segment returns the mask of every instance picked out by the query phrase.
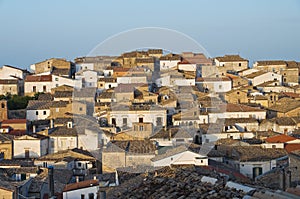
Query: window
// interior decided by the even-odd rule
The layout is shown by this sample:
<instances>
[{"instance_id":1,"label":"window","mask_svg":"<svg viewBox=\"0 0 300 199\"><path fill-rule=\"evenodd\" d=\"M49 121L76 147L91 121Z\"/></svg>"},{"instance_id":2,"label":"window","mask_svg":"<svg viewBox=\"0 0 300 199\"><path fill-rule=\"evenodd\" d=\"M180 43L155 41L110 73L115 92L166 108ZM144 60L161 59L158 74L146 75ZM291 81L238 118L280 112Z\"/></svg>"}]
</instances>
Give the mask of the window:
<instances>
[{"instance_id":1,"label":"window","mask_svg":"<svg viewBox=\"0 0 300 199\"><path fill-rule=\"evenodd\" d=\"M36 115L38 115L38 111L36 111Z\"/></svg>"},{"instance_id":2,"label":"window","mask_svg":"<svg viewBox=\"0 0 300 199\"><path fill-rule=\"evenodd\" d=\"M1 105L2 110L3 109L5 108L5 104L3 102Z\"/></svg>"},{"instance_id":3,"label":"window","mask_svg":"<svg viewBox=\"0 0 300 199\"><path fill-rule=\"evenodd\" d=\"M81 162L79 162L77 163L78 167L81 167L82 166Z\"/></svg>"},{"instance_id":4,"label":"window","mask_svg":"<svg viewBox=\"0 0 300 199\"><path fill-rule=\"evenodd\" d=\"M237 92L238 96L240 93L241 92Z\"/></svg>"},{"instance_id":5,"label":"window","mask_svg":"<svg viewBox=\"0 0 300 199\"><path fill-rule=\"evenodd\" d=\"M81 199L85 199L85 195L83 194L81 194Z\"/></svg>"},{"instance_id":6,"label":"window","mask_svg":"<svg viewBox=\"0 0 300 199\"><path fill-rule=\"evenodd\" d=\"M162 122L162 117L157 117L157 122L156 120L157 126L162 126L163 125Z\"/></svg>"},{"instance_id":7,"label":"window","mask_svg":"<svg viewBox=\"0 0 300 199\"><path fill-rule=\"evenodd\" d=\"M36 92L36 86L33 86L33 92Z\"/></svg>"},{"instance_id":8,"label":"window","mask_svg":"<svg viewBox=\"0 0 300 199\"><path fill-rule=\"evenodd\" d=\"M44 84L43 88L43 92L46 92L46 86Z\"/></svg>"},{"instance_id":9,"label":"window","mask_svg":"<svg viewBox=\"0 0 300 199\"><path fill-rule=\"evenodd\" d=\"M59 108L56 108L56 112L59 112Z\"/></svg>"},{"instance_id":10,"label":"window","mask_svg":"<svg viewBox=\"0 0 300 199\"><path fill-rule=\"evenodd\" d=\"M123 126L127 126L127 118L123 118Z\"/></svg>"},{"instance_id":11,"label":"window","mask_svg":"<svg viewBox=\"0 0 300 199\"><path fill-rule=\"evenodd\" d=\"M222 89L222 85L219 85L219 89Z\"/></svg>"},{"instance_id":12,"label":"window","mask_svg":"<svg viewBox=\"0 0 300 199\"><path fill-rule=\"evenodd\" d=\"M243 64L239 63L239 67L243 66L241 65Z\"/></svg>"},{"instance_id":13,"label":"window","mask_svg":"<svg viewBox=\"0 0 300 199\"><path fill-rule=\"evenodd\" d=\"M143 118L139 118L139 123L143 123Z\"/></svg>"},{"instance_id":14,"label":"window","mask_svg":"<svg viewBox=\"0 0 300 199\"><path fill-rule=\"evenodd\" d=\"M43 115L46 115L46 111L43 111Z\"/></svg>"},{"instance_id":15,"label":"window","mask_svg":"<svg viewBox=\"0 0 300 199\"><path fill-rule=\"evenodd\" d=\"M143 131L144 130L144 126L142 125L140 126L139 127L139 131Z\"/></svg>"},{"instance_id":16,"label":"window","mask_svg":"<svg viewBox=\"0 0 300 199\"><path fill-rule=\"evenodd\" d=\"M57 78L56 76L55 81L58 81L58 77Z\"/></svg>"},{"instance_id":17,"label":"window","mask_svg":"<svg viewBox=\"0 0 300 199\"><path fill-rule=\"evenodd\" d=\"M88 198L90 199L94 199L94 193L89 193Z\"/></svg>"},{"instance_id":18,"label":"window","mask_svg":"<svg viewBox=\"0 0 300 199\"><path fill-rule=\"evenodd\" d=\"M79 111L82 111L84 109L81 107L79 107Z\"/></svg>"},{"instance_id":19,"label":"window","mask_svg":"<svg viewBox=\"0 0 300 199\"><path fill-rule=\"evenodd\" d=\"M272 148L276 148L276 145L272 145Z\"/></svg>"},{"instance_id":20,"label":"window","mask_svg":"<svg viewBox=\"0 0 300 199\"><path fill-rule=\"evenodd\" d=\"M25 151L25 158L29 158L29 150L27 148Z\"/></svg>"}]
</instances>

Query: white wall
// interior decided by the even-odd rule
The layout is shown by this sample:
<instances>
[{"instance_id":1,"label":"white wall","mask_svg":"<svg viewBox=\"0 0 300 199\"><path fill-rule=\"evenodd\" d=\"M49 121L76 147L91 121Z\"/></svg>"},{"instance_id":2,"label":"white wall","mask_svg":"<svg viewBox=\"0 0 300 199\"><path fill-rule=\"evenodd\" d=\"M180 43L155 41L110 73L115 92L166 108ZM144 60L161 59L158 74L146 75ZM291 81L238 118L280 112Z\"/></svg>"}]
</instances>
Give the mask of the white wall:
<instances>
[{"instance_id":1,"label":"white wall","mask_svg":"<svg viewBox=\"0 0 300 199\"><path fill-rule=\"evenodd\" d=\"M94 63L79 63L81 64L76 64L76 72L80 71L81 70L87 69L90 70L94 70Z\"/></svg>"},{"instance_id":2,"label":"white wall","mask_svg":"<svg viewBox=\"0 0 300 199\"><path fill-rule=\"evenodd\" d=\"M240 169L240 173L241 173L248 177L252 178L253 176L253 168L256 167L262 167L262 173L265 173L269 171L274 167L276 167L276 160L272 160L270 161L266 161L248 162L240 162L240 166L239 164Z\"/></svg>"},{"instance_id":3,"label":"white wall","mask_svg":"<svg viewBox=\"0 0 300 199\"><path fill-rule=\"evenodd\" d=\"M27 110L26 113L26 119L30 121L39 120L44 120L50 116L50 109L45 109L43 110ZM47 113L45 114L44 115L44 110ZM38 112L38 115L36 115L36 112Z\"/></svg>"},{"instance_id":4,"label":"white wall","mask_svg":"<svg viewBox=\"0 0 300 199\"><path fill-rule=\"evenodd\" d=\"M178 70L189 71L196 71L196 64L178 64Z\"/></svg>"},{"instance_id":5,"label":"white wall","mask_svg":"<svg viewBox=\"0 0 300 199\"><path fill-rule=\"evenodd\" d=\"M98 132L94 132L88 129L86 129L85 132L85 134L78 134L78 147L81 148L81 147L85 150L90 150L88 151L97 150L100 142L99 137L100 137Z\"/></svg>"},{"instance_id":6,"label":"white wall","mask_svg":"<svg viewBox=\"0 0 300 199\"><path fill-rule=\"evenodd\" d=\"M94 195L94 199L96 199L97 198L98 186L94 186L90 187L74 190L66 192L63 192L63 198L69 199L73 198L71 199L81 199L81 195L84 194L86 199L90 198L89 197L89 193L93 193Z\"/></svg>"},{"instance_id":7,"label":"white wall","mask_svg":"<svg viewBox=\"0 0 300 199\"><path fill-rule=\"evenodd\" d=\"M228 132L229 133L222 133L206 134L202 135L202 144L212 142L214 142L220 139L229 138L232 136L233 139L240 139L241 137L241 133L239 132L232 133ZM251 132L243 132L243 138L248 139L250 139L254 137L254 134Z\"/></svg>"},{"instance_id":8,"label":"white wall","mask_svg":"<svg viewBox=\"0 0 300 199\"><path fill-rule=\"evenodd\" d=\"M209 122L211 123L215 123L216 122L218 118L250 118L250 117L258 119L265 119L266 117L266 111L261 110L263 111L247 112L233 112L215 113L210 113L208 114L209 118Z\"/></svg>"},{"instance_id":9,"label":"white wall","mask_svg":"<svg viewBox=\"0 0 300 199\"><path fill-rule=\"evenodd\" d=\"M73 136L60 136L58 137L54 136L50 136L50 153L56 153L56 152L68 149L78 148L78 144L77 137ZM53 146L55 147L52 147Z\"/></svg>"},{"instance_id":10,"label":"white wall","mask_svg":"<svg viewBox=\"0 0 300 199\"><path fill-rule=\"evenodd\" d=\"M172 68L177 67L178 62L180 62L180 60L160 60L160 70L167 70Z\"/></svg>"},{"instance_id":11,"label":"white wall","mask_svg":"<svg viewBox=\"0 0 300 199\"><path fill-rule=\"evenodd\" d=\"M209 89L209 91L220 92L227 92L231 90L232 88L232 82L230 81L210 81L206 80L206 81L199 82L195 82L197 83L195 84L200 86L198 87L205 88Z\"/></svg>"},{"instance_id":12,"label":"white wall","mask_svg":"<svg viewBox=\"0 0 300 199\"><path fill-rule=\"evenodd\" d=\"M97 87L97 83L98 79L97 72L95 71L85 70L87 71L83 71L79 74L75 74L75 79L82 82L82 85L85 87ZM84 83L83 81L84 78Z\"/></svg>"},{"instance_id":13,"label":"white wall","mask_svg":"<svg viewBox=\"0 0 300 199\"><path fill-rule=\"evenodd\" d=\"M178 164L181 165L185 164L194 165L208 165L208 159L201 155L190 151L186 151L184 152L170 156L160 160L154 161L152 161L152 164L154 167L167 166ZM198 158L203 158L201 163L200 159L195 159Z\"/></svg>"},{"instance_id":14,"label":"white wall","mask_svg":"<svg viewBox=\"0 0 300 199\"><path fill-rule=\"evenodd\" d=\"M251 80L253 86L255 86L261 84L265 82L272 81L276 79L277 80L281 83L280 84L282 83L282 75L276 74L271 72L267 72L267 73L261 75L253 78L254 79L250 79L250 82Z\"/></svg>"},{"instance_id":15,"label":"white wall","mask_svg":"<svg viewBox=\"0 0 300 199\"><path fill-rule=\"evenodd\" d=\"M139 83L147 83L147 80L146 76L124 76L122 77L117 77L117 83L120 84L124 84Z\"/></svg>"},{"instance_id":16,"label":"white wall","mask_svg":"<svg viewBox=\"0 0 300 199\"><path fill-rule=\"evenodd\" d=\"M163 125L166 124L166 110L150 110L146 112L146 111L141 112L137 111L117 111L112 110L110 118L111 118L110 121L108 121L111 125L112 123L112 118L115 118L116 120L116 126L120 126L119 127L123 126L123 118L127 118L127 125L128 127L132 127L132 123L137 122L139 122L139 118L143 118L143 122L148 122L153 123L154 126L156 126L156 121L157 117L161 117Z\"/></svg>"},{"instance_id":17,"label":"white wall","mask_svg":"<svg viewBox=\"0 0 300 199\"><path fill-rule=\"evenodd\" d=\"M46 92L51 92L51 89L55 87L55 83L54 85L53 82L25 82L24 85L24 92L27 93L31 93L33 92L33 88L35 85L36 89L36 92L44 92L43 87L44 86L46 86Z\"/></svg>"},{"instance_id":18,"label":"white wall","mask_svg":"<svg viewBox=\"0 0 300 199\"><path fill-rule=\"evenodd\" d=\"M0 70L0 79L14 79L16 78L10 76L15 76L19 78L24 79L23 72L24 71L13 68L5 66L3 66Z\"/></svg>"},{"instance_id":19,"label":"white wall","mask_svg":"<svg viewBox=\"0 0 300 199\"><path fill-rule=\"evenodd\" d=\"M38 140L31 140L27 139L29 140L14 140L14 158L25 158L25 151L26 149L29 150L29 155L31 158L35 158L40 157L47 154L48 152L48 139Z\"/></svg>"}]
</instances>

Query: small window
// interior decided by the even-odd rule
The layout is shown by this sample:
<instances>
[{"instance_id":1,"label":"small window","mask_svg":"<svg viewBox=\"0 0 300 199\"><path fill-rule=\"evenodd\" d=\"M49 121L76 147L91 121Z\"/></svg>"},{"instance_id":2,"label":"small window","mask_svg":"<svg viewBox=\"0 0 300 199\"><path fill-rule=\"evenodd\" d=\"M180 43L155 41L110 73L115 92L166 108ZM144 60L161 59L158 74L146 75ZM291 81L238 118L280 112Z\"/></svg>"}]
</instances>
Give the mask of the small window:
<instances>
[{"instance_id":1,"label":"small window","mask_svg":"<svg viewBox=\"0 0 300 199\"><path fill-rule=\"evenodd\" d=\"M38 111L36 111L36 115L38 115Z\"/></svg>"},{"instance_id":2,"label":"small window","mask_svg":"<svg viewBox=\"0 0 300 199\"><path fill-rule=\"evenodd\" d=\"M56 76L55 81L58 81L58 77L57 78Z\"/></svg>"},{"instance_id":3,"label":"small window","mask_svg":"<svg viewBox=\"0 0 300 199\"><path fill-rule=\"evenodd\" d=\"M239 63L239 67L243 66L241 65L243 64Z\"/></svg>"},{"instance_id":4,"label":"small window","mask_svg":"<svg viewBox=\"0 0 300 199\"><path fill-rule=\"evenodd\" d=\"M127 118L123 118L123 126L127 126Z\"/></svg>"},{"instance_id":5,"label":"small window","mask_svg":"<svg viewBox=\"0 0 300 199\"><path fill-rule=\"evenodd\" d=\"M241 92L237 92L238 96L240 93Z\"/></svg>"},{"instance_id":6,"label":"small window","mask_svg":"<svg viewBox=\"0 0 300 199\"><path fill-rule=\"evenodd\" d=\"M43 92L46 92L46 86L44 84L43 88Z\"/></svg>"},{"instance_id":7,"label":"small window","mask_svg":"<svg viewBox=\"0 0 300 199\"><path fill-rule=\"evenodd\" d=\"M33 92L36 92L36 86L33 86Z\"/></svg>"},{"instance_id":8,"label":"small window","mask_svg":"<svg viewBox=\"0 0 300 199\"><path fill-rule=\"evenodd\" d=\"M43 115L46 115L46 111L43 111Z\"/></svg>"},{"instance_id":9,"label":"small window","mask_svg":"<svg viewBox=\"0 0 300 199\"><path fill-rule=\"evenodd\" d=\"M79 107L79 111L82 111L84 109L81 107Z\"/></svg>"},{"instance_id":10,"label":"small window","mask_svg":"<svg viewBox=\"0 0 300 199\"><path fill-rule=\"evenodd\" d=\"M81 199L85 199L85 195L83 194L81 194Z\"/></svg>"},{"instance_id":11,"label":"small window","mask_svg":"<svg viewBox=\"0 0 300 199\"><path fill-rule=\"evenodd\" d=\"M5 108L5 104L3 102L1 105L2 110L3 109Z\"/></svg>"},{"instance_id":12,"label":"small window","mask_svg":"<svg viewBox=\"0 0 300 199\"><path fill-rule=\"evenodd\" d=\"M140 126L139 127L139 131L143 131L144 130L144 126L142 125Z\"/></svg>"}]
</instances>

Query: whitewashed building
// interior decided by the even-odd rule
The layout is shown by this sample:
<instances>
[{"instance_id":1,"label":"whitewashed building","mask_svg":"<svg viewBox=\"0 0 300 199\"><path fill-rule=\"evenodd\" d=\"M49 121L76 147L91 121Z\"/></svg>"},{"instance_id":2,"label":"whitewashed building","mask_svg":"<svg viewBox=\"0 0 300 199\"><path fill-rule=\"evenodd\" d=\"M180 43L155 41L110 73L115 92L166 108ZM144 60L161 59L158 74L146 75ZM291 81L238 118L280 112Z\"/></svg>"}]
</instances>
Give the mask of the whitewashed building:
<instances>
[{"instance_id":1,"label":"whitewashed building","mask_svg":"<svg viewBox=\"0 0 300 199\"><path fill-rule=\"evenodd\" d=\"M159 167L175 165L190 165L203 166L207 166L208 164L208 157L192 151L188 149L185 145L182 145L168 150L164 153L158 155L151 159L152 165L155 167Z\"/></svg>"},{"instance_id":2,"label":"whitewashed building","mask_svg":"<svg viewBox=\"0 0 300 199\"><path fill-rule=\"evenodd\" d=\"M18 137L15 138L13 143L14 149L14 158L37 158L45 155L48 154L48 147L49 149L48 142L48 137L46 136L41 135L37 134L32 134L34 135L25 135Z\"/></svg>"}]
</instances>

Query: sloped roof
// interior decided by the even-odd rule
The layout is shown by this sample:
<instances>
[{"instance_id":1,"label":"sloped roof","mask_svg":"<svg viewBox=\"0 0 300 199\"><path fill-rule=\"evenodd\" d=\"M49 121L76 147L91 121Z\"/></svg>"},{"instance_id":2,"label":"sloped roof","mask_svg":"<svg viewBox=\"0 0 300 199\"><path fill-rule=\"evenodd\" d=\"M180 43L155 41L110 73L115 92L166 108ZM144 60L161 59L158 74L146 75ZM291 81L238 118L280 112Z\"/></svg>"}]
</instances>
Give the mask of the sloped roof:
<instances>
[{"instance_id":1,"label":"sloped roof","mask_svg":"<svg viewBox=\"0 0 300 199\"><path fill-rule=\"evenodd\" d=\"M283 134L282 135L278 135L270 137L268 137L265 141L269 143L285 143L291 141L296 140L296 138Z\"/></svg>"},{"instance_id":2,"label":"sloped roof","mask_svg":"<svg viewBox=\"0 0 300 199\"><path fill-rule=\"evenodd\" d=\"M63 190L63 192L69 192L67 191L77 190L93 186L95 186L99 185L99 181L97 180L84 180L86 181L81 181L77 183L67 184Z\"/></svg>"},{"instance_id":3,"label":"sloped roof","mask_svg":"<svg viewBox=\"0 0 300 199\"><path fill-rule=\"evenodd\" d=\"M51 101L37 100L29 100L28 104L26 109L29 110L39 110L50 109L50 105L53 103Z\"/></svg>"},{"instance_id":4,"label":"sloped roof","mask_svg":"<svg viewBox=\"0 0 300 199\"><path fill-rule=\"evenodd\" d=\"M214 58L221 62L226 62L241 61L248 61L248 60L243 58L238 55L225 55L222 57L216 57Z\"/></svg>"},{"instance_id":5,"label":"sloped roof","mask_svg":"<svg viewBox=\"0 0 300 199\"><path fill-rule=\"evenodd\" d=\"M180 146L175 147L168 150L164 153L156 156L150 160L152 161L156 161L164 159L168 157L173 156L177 154L183 153L184 152L189 151L196 154L200 155L199 153L195 153L192 149L191 151L188 146L184 145L180 145Z\"/></svg>"},{"instance_id":6,"label":"sloped roof","mask_svg":"<svg viewBox=\"0 0 300 199\"><path fill-rule=\"evenodd\" d=\"M70 149L61 151L51 154L46 155L41 157L36 160L41 161L47 161L45 160L51 161L55 160L56 161L61 161L65 159L63 158L69 157L73 158L77 160L95 160L95 159L92 154L88 151L76 148L72 149Z\"/></svg>"},{"instance_id":7,"label":"sloped roof","mask_svg":"<svg viewBox=\"0 0 300 199\"><path fill-rule=\"evenodd\" d=\"M232 158L235 159L242 161L266 161L275 159L286 156L288 154L287 153L284 149L274 148L262 148L259 146L234 146L233 149Z\"/></svg>"},{"instance_id":8,"label":"sloped roof","mask_svg":"<svg viewBox=\"0 0 300 199\"><path fill-rule=\"evenodd\" d=\"M114 141L110 142L110 143L104 151L105 152L124 152L142 154L154 154L156 149L156 147L154 143L150 141L144 140L134 140L130 141Z\"/></svg>"},{"instance_id":9,"label":"sloped roof","mask_svg":"<svg viewBox=\"0 0 300 199\"><path fill-rule=\"evenodd\" d=\"M52 82L52 75L40 75L36 76L32 75L27 75L29 76L26 76L25 82Z\"/></svg>"}]
</instances>

